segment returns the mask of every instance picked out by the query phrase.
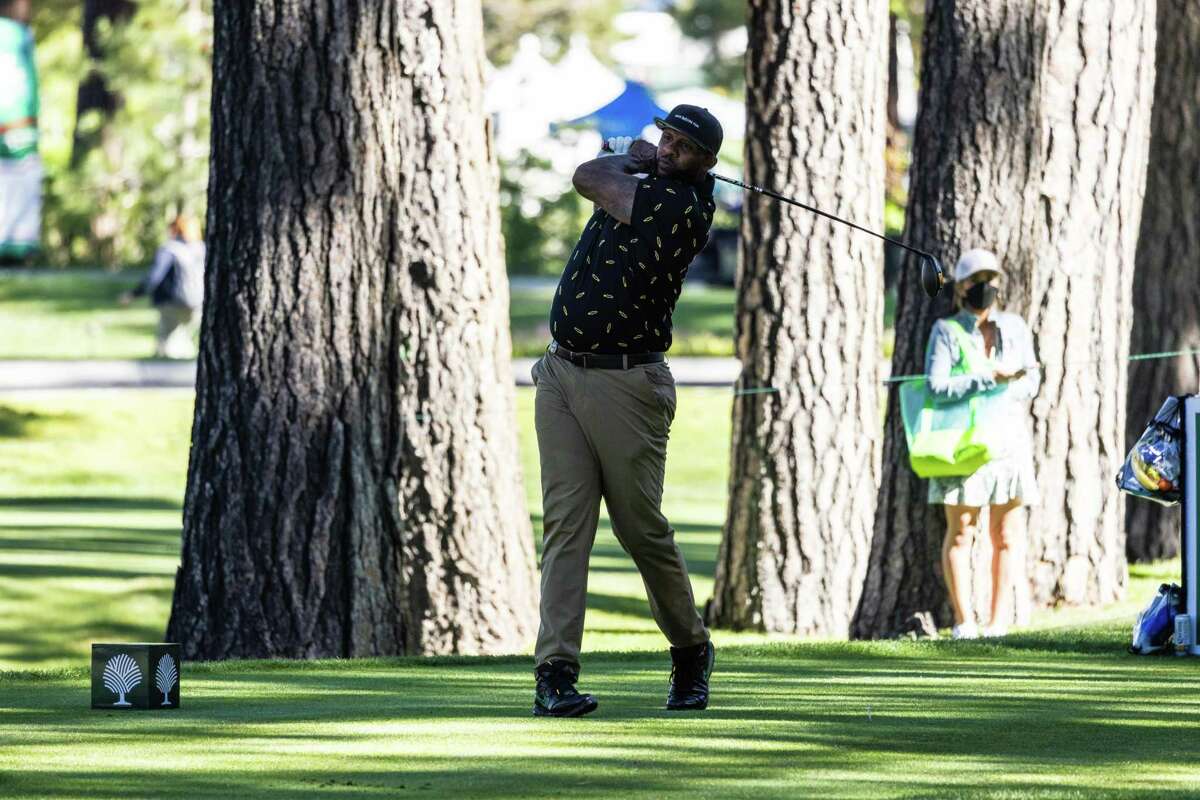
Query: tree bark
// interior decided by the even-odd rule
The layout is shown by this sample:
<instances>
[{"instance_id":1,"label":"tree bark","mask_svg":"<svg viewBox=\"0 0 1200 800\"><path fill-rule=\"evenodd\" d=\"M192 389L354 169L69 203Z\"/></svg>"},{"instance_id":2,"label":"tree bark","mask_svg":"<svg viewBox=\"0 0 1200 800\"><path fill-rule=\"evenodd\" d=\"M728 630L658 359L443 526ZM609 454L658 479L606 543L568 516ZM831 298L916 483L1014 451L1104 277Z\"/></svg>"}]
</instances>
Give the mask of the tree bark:
<instances>
[{"instance_id":1,"label":"tree bark","mask_svg":"<svg viewBox=\"0 0 1200 800\"><path fill-rule=\"evenodd\" d=\"M184 543L168 634L190 658L303 657L512 652L524 647L535 625L535 569L514 433L506 286L498 229L497 172L481 108L482 18L477 1L289 4L219 0L216 7L207 289L184 520Z\"/></svg>"},{"instance_id":2,"label":"tree bark","mask_svg":"<svg viewBox=\"0 0 1200 800\"><path fill-rule=\"evenodd\" d=\"M1133 291L1133 317L1131 350L1134 354L1200 349L1200 201L1195 192L1200 183L1200 8L1185 0L1157 0L1156 77L1145 200L1137 249ZM1130 366L1125 445L1130 449L1167 395L1200 392L1200 358L1193 356L1132 362ZM1128 500L1125 519L1128 558L1134 562L1175 557L1179 552L1180 524L1178 508L1168 509L1147 501Z\"/></svg>"},{"instance_id":3,"label":"tree bark","mask_svg":"<svg viewBox=\"0 0 1200 800\"><path fill-rule=\"evenodd\" d=\"M1132 280L1147 161L1154 76L1155 4L1069 0L1050 6L1043 104L1045 111L1045 165L1041 181L1041 203L1045 226L1036 259L1030 264L1023 306L1034 329L1043 366L1043 389L1034 404L1035 462L1043 501L1028 514L1034 603L1103 604L1123 597L1127 576L1123 530L1123 498L1113 480L1124 458L1126 381L1132 314Z\"/></svg>"},{"instance_id":4,"label":"tree bark","mask_svg":"<svg viewBox=\"0 0 1200 800\"><path fill-rule=\"evenodd\" d=\"M1125 582L1124 546L1118 525L1121 499L1111 481L1121 457L1119 432L1123 430L1124 360L1128 354L1131 264L1142 195L1153 70L1153 5L1109 3L971 3L930 5L909 236L919 245L944 255L948 265L967 247L984 246L995 250L1008 270L1007 306L1030 319L1044 366L1043 388L1033 407L1036 463L1043 499L1029 514L1031 594L1034 602L1102 603L1119 598ZM949 622L937 554L945 530L941 509L924 507L925 486L910 473L894 396L885 433L884 474L869 575L854 633L865 637L890 635L913 625L914 616L940 625ZM946 305L930 307L915 293L912 261L899 298L895 372L922 372L924 347L933 317Z\"/></svg>"},{"instance_id":5,"label":"tree bark","mask_svg":"<svg viewBox=\"0 0 1200 800\"><path fill-rule=\"evenodd\" d=\"M905 238L916 247L940 255L949 271L961 252L978 247L990 248L1007 267L1030 262L1036 249L1039 212L1036 191L1042 160L1038 132L1041 116L1038 99L1045 32L1042 6L1019 0L930 3L925 21L921 86ZM939 556L946 525L942 507L926 505L927 483L911 471L899 405L898 384L889 386L883 450L883 468L866 581L852 631L857 638L874 638L951 622ZM951 291L930 302L918 282L920 262L906 258L898 285L892 375L923 374L927 342L934 320L951 313Z\"/></svg>"},{"instance_id":6,"label":"tree bark","mask_svg":"<svg viewBox=\"0 0 1200 800\"><path fill-rule=\"evenodd\" d=\"M757 194L747 194L743 220L743 245L737 314L737 351L743 365L733 412L733 442L729 509L707 618L714 625L810 635L846 636L862 582L879 473L878 396L882 276L882 243L845 227ZM781 0L751 2L747 62L747 172L750 182L792 195L878 231L882 227L888 6L878 0L788 2Z\"/></svg>"}]
</instances>

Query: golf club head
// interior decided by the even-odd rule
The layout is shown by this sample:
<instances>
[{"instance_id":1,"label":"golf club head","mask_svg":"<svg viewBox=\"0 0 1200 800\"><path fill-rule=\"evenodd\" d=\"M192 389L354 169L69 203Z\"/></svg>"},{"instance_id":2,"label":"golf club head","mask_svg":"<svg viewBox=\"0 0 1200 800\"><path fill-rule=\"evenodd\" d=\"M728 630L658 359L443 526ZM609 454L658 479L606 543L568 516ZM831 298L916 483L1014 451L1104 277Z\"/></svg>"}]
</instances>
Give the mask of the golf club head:
<instances>
[{"instance_id":1,"label":"golf club head","mask_svg":"<svg viewBox=\"0 0 1200 800\"><path fill-rule=\"evenodd\" d=\"M921 285L928 297L933 298L937 296L946 282L945 272L939 261L931 255L921 255Z\"/></svg>"}]
</instances>

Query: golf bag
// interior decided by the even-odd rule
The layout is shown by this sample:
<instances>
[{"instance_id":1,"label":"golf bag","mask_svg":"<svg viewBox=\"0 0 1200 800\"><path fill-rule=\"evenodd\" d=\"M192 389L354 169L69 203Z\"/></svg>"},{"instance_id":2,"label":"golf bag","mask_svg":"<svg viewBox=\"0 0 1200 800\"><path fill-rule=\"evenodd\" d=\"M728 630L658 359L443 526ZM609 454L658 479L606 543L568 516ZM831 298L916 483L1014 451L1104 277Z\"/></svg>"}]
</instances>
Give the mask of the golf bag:
<instances>
[{"instance_id":1,"label":"golf bag","mask_svg":"<svg viewBox=\"0 0 1200 800\"><path fill-rule=\"evenodd\" d=\"M1168 506L1179 504L1181 494L1181 448L1183 439L1180 397L1171 397L1166 400L1129 453L1116 478L1117 487L1126 493Z\"/></svg>"},{"instance_id":2,"label":"golf bag","mask_svg":"<svg viewBox=\"0 0 1200 800\"><path fill-rule=\"evenodd\" d=\"M1167 649L1174 635L1174 624L1175 618L1182 608L1182 591L1177 584L1162 584L1156 596L1151 602L1139 615L1132 628L1132 643L1129 649L1131 653L1144 655L1161 652Z\"/></svg>"}]
</instances>

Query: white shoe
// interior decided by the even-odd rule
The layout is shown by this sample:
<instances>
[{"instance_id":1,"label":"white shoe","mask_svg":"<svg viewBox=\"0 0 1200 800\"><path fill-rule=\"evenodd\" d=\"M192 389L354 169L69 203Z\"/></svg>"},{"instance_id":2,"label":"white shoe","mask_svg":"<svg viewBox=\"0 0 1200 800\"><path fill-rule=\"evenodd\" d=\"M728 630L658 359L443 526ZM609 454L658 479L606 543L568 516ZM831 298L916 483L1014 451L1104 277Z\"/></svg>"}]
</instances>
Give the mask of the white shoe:
<instances>
[{"instance_id":1,"label":"white shoe","mask_svg":"<svg viewBox=\"0 0 1200 800\"><path fill-rule=\"evenodd\" d=\"M982 637L987 638L998 638L1006 636L1008 633L1008 629L1007 625L990 625L983 628L981 632Z\"/></svg>"},{"instance_id":2,"label":"white shoe","mask_svg":"<svg viewBox=\"0 0 1200 800\"><path fill-rule=\"evenodd\" d=\"M979 634L979 630L974 622L965 622L953 626L952 631L952 638L956 640L969 640L978 638Z\"/></svg>"}]
</instances>

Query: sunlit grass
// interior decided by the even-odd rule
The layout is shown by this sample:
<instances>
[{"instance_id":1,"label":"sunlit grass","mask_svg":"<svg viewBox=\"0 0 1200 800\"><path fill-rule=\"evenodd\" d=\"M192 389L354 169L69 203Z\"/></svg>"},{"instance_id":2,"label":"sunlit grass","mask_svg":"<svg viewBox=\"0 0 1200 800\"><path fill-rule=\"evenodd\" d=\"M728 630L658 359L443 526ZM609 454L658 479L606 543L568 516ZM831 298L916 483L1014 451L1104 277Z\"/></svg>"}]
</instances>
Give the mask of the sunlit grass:
<instances>
[{"instance_id":1,"label":"sunlit grass","mask_svg":"<svg viewBox=\"0 0 1200 800\"><path fill-rule=\"evenodd\" d=\"M21 426L0 434L0 668L50 668L77 665L86 657L90 641L109 638L160 639L165 628L178 552L192 401L189 393L152 391L25 394L0 398L0 419L21 419ZM731 393L718 389L680 389L679 410L671 436L664 506L690 564L697 601L709 598L725 509ZM651 618L640 578L612 533L604 515L593 556L585 647L589 650L663 649L663 640ZM1136 568L1127 600L1106 609L1067 608L1036 613L1033 629L1055 629L1100 624L1126 626L1160 581L1179 579L1177 562ZM532 390L518 391L518 427L527 501L538 542L541 534L540 479L533 425ZM727 644L767 641L762 634L719 632L717 640Z\"/></svg>"},{"instance_id":2,"label":"sunlit grass","mask_svg":"<svg viewBox=\"0 0 1200 800\"><path fill-rule=\"evenodd\" d=\"M152 356L157 315L145 300L127 308L118 305L119 294L135 287L145 273L135 272L115 274L94 270L54 270L42 275L22 273L0 275L0 359L139 359Z\"/></svg>"},{"instance_id":3,"label":"sunlit grass","mask_svg":"<svg viewBox=\"0 0 1200 800\"><path fill-rule=\"evenodd\" d=\"M144 300L126 309L117 303L120 292L134 287L144 274L136 271L115 274L94 270L48 270L43 274L0 274L0 359L143 359L153 354L157 314ZM672 355L732 356L735 294L733 288L688 285L680 299L674 317L675 332ZM539 355L549 341L548 314L554 287L521 287L511 289L510 317L515 356Z\"/></svg>"},{"instance_id":4,"label":"sunlit grass","mask_svg":"<svg viewBox=\"0 0 1200 800\"><path fill-rule=\"evenodd\" d=\"M632 565L603 522L592 564L582 686L600 696L600 712L584 720L532 720L529 655L511 657L184 664L182 709L171 714L89 711L87 657L92 640L160 640L165 624L176 563L192 399L179 392L89 392L0 397L0 796L291 796L658 797L676 793L724 797L871 796L1107 797L1191 792L1199 782L1200 709L1194 660L1125 656L1132 616L1161 580L1178 580L1178 562L1134 568L1128 600L1109 608L1039 611L1031 628L1001 642L798 642L717 630L719 653L712 708L703 715L678 717L661 710L669 661ZM727 489L730 392L716 389L680 389L664 503L691 566L699 602L709 596ZM540 503L531 390L518 392L519 435L531 518L540 532Z\"/></svg>"},{"instance_id":5,"label":"sunlit grass","mask_svg":"<svg viewBox=\"0 0 1200 800\"><path fill-rule=\"evenodd\" d=\"M595 654L587 660L583 682L602 699L599 713L581 720L551 721L530 719L529 664L525 658L189 665L183 674L183 708L169 715L87 711L83 670L50 679L37 675L0 678L0 769L8 795L110 796L127 793L280 797L312 792L384 797L410 791L457 797L658 797L675 793L720 797L872 796L993 796L1102 797L1147 792L1188 792L1200 775L1193 758L1200 731L1200 701L1191 697L1195 667L1181 659L1148 660L1055 651L1018 641L1010 646L947 643L795 644L721 649L711 709L703 715L679 716L660 710L667 666L661 653Z\"/></svg>"}]
</instances>

